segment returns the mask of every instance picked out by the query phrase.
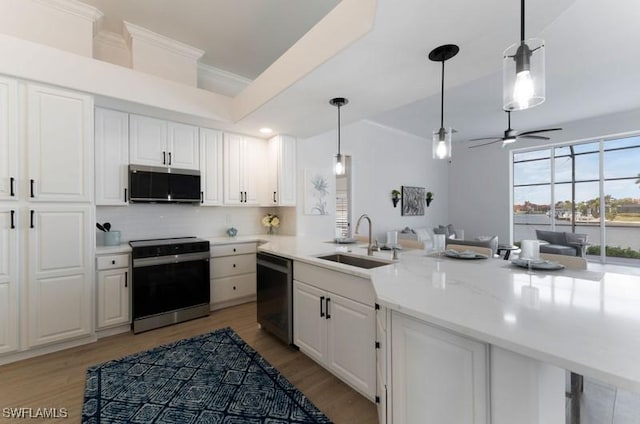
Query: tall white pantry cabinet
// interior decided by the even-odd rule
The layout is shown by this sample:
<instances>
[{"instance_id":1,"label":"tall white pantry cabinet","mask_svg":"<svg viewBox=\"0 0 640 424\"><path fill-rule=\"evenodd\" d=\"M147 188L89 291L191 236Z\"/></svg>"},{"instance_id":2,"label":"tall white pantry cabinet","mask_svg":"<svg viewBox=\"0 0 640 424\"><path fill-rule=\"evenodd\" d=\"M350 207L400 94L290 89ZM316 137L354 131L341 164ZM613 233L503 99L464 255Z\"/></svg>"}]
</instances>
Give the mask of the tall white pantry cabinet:
<instances>
[{"instance_id":1,"label":"tall white pantry cabinet","mask_svg":"<svg viewBox=\"0 0 640 424\"><path fill-rule=\"evenodd\" d=\"M91 304L92 258L94 209L92 205L93 183L93 101L91 96L66 90L4 78L0 79L0 354L28 349L90 335L93 328Z\"/></svg>"}]
</instances>

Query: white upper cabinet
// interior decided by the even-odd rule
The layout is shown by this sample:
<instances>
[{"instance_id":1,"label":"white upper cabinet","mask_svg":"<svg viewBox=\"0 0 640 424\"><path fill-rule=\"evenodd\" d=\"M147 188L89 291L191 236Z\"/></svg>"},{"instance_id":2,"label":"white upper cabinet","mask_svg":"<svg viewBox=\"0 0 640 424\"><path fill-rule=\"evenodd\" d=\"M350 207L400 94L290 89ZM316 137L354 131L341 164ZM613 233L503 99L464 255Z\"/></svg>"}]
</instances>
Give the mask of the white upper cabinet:
<instances>
[{"instance_id":1,"label":"white upper cabinet","mask_svg":"<svg viewBox=\"0 0 640 424\"><path fill-rule=\"evenodd\" d=\"M201 181L202 199L201 203L204 205L223 205L223 141L221 132L212 129L200 128L200 159Z\"/></svg>"},{"instance_id":2,"label":"white upper cabinet","mask_svg":"<svg viewBox=\"0 0 640 424\"><path fill-rule=\"evenodd\" d=\"M31 201L82 202L91 202L93 183L93 100L90 96L74 92L32 84L27 84L27 93L28 180L26 186Z\"/></svg>"},{"instance_id":3,"label":"white upper cabinet","mask_svg":"<svg viewBox=\"0 0 640 424\"><path fill-rule=\"evenodd\" d=\"M0 78L0 200L13 200L17 199L18 167L17 120L17 83L15 80Z\"/></svg>"},{"instance_id":4,"label":"white upper cabinet","mask_svg":"<svg viewBox=\"0 0 640 424\"><path fill-rule=\"evenodd\" d=\"M144 116L131 114L130 119L130 163L139 165L160 166L199 170L198 127L163 120Z\"/></svg>"},{"instance_id":5,"label":"white upper cabinet","mask_svg":"<svg viewBox=\"0 0 640 424\"><path fill-rule=\"evenodd\" d=\"M199 156L199 131L198 127L172 122L168 122L168 164L172 167L184 169L200 169Z\"/></svg>"},{"instance_id":6,"label":"white upper cabinet","mask_svg":"<svg viewBox=\"0 0 640 424\"><path fill-rule=\"evenodd\" d=\"M267 179L268 183L267 193L265 205L290 206L296 206L296 139L292 137L280 135L269 140L268 145Z\"/></svg>"},{"instance_id":7,"label":"white upper cabinet","mask_svg":"<svg viewBox=\"0 0 640 424\"><path fill-rule=\"evenodd\" d=\"M95 108L95 187L96 205L127 205L129 150L129 117L127 113L107 109Z\"/></svg>"},{"instance_id":8,"label":"white upper cabinet","mask_svg":"<svg viewBox=\"0 0 640 424\"><path fill-rule=\"evenodd\" d=\"M228 205L258 205L260 189L265 180L263 176L263 164L267 156L267 148L265 140L234 134L224 133L224 203Z\"/></svg>"}]
</instances>

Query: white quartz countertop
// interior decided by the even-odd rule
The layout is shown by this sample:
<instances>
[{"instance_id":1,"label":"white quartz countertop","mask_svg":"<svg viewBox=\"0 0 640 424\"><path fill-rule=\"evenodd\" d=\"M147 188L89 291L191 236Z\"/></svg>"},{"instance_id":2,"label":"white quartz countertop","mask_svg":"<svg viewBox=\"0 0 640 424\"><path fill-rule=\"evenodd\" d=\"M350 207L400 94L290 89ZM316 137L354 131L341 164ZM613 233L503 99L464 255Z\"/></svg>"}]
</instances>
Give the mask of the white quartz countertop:
<instances>
[{"instance_id":1,"label":"white quartz countertop","mask_svg":"<svg viewBox=\"0 0 640 424\"><path fill-rule=\"evenodd\" d=\"M636 392L640 392L640 277L636 270L620 267L614 272L578 271L534 271L532 275L502 259L470 260L429 257L421 250L401 251L400 260L392 264L369 270L318 259L318 255L341 251L367 255L361 245L338 245L301 237L261 236L259 240L267 242L258 249L274 254L371 279L380 304L391 309L494 345ZM375 257L390 259L390 252L376 252Z\"/></svg>"}]
</instances>

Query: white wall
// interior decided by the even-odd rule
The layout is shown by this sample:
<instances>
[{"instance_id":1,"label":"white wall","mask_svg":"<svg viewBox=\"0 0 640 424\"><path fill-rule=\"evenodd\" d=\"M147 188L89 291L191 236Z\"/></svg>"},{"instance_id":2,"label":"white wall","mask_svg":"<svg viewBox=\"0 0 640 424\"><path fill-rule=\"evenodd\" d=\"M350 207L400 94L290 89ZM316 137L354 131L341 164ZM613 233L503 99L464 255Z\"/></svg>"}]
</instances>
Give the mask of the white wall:
<instances>
[{"instance_id":1,"label":"white wall","mask_svg":"<svg viewBox=\"0 0 640 424\"><path fill-rule=\"evenodd\" d=\"M352 227L354 231L357 218L364 213L372 217L374 236L383 243L386 239L386 231L401 229L407 226L412 228L425 227L430 228L439 224L448 223L448 202L447 187L448 163L440 161L434 161L431 156L431 141L375 124L370 121L360 121L341 128L341 153L352 156L353 179L352 214ZM322 168L331 169L337 146L336 130L299 141L297 146L298 168L298 187L297 234L330 239L334 238L335 199L331 198L329 204L331 214L326 216L304 215L304 195L303 191L304 169L309 168ZM391 200L391 190L398 189L403 185L423 187L434 193L434 200L423 216L401 216L400 204L394 209ZM367 235L368 229L364 223L359 233ZM334 182L330 192L335 194L335 180Z\"/></svg>"},{"instance_id":2,"label":"white wall","mask_svg":"<svg viewBox=\"0 0 640 424\"><path fill-rule=\"evenodd\" d=\"M265 234L266 230L261 224L261 218L269 212L273 213L275 208L241 207L204 207L193 205L169 204L133 204L123 207L96 207L96 219L98 223L110 222L113 230L118 230L122 232L121 239L123 243L132 240L176 237L195 236L204 238L226 236L226 230L232 226L238 229L238 235ZM97 245L103 245L103 233L97 229Z\"/></svg>"},{"instance_id":3,"label":"white wall","mask_svg":"<svg viewBox=\"0 0 640 424\"><path fill-rule=\"evenodd\" d=\"M453 155L449 178L450 201L449 206L451 221L454 226L465 229L465 238L471 238L481 235L498 235L501 242L510 242L511 232L510 150L545 145L539 142L519 140L512 147L502 149L499 143L482 148L469 149L463 144L454 145ZM563 131L552 134L552 144L584 140L604 136L621 135L640 130L640 109L632 111L592 118L562 124Z\"/></svg>"}]
</instances>

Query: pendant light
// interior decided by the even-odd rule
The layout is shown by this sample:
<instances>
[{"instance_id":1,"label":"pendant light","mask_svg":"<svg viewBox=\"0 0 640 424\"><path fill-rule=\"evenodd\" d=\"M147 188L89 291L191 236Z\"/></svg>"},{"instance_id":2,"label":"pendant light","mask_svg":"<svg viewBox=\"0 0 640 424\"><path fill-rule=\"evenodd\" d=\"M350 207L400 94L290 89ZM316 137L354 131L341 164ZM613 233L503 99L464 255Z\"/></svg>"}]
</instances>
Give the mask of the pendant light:
<instances>
[{"instance_id":1,"label":"pendant light","mask_svg":"<svg viewBox=\"0 0 640 424\"><path fill-rule=\"evenodd\" d=\"M440 128L433 132L432 154L434 159L445 159L451 157L451 146L452 128L445 129L443 124L444 106L444 65L445 61L452 58L459 52L459 48L457 45L447 44L438 47L432 50L428 56L431 61L442 62L441 95L441 113Z\"/></svg>"},{"instance_id":2,"label":"pendant light","mask_svg":"<svg viewBox=\"0 0 640 424\"><path fill-rule=\"evenodd\" d=\"M340 108L348 103L348 99L339 97L338 98L334 98L329 101L330 104L337 107L338 111L337 141L338 149L337 154L335 157L335 166L334 170L336 175L341 175L345 174L345 166L344 159L341 154L340 148L341 136L340 138L341 133Z\"/></svg>"},{"instance_id":3,"label":"pendant light","mask_svg":"<svg viewBox=\"0 0 640 424\"><path fill-rule=\"evenodd\" d=\"M544 41L537 38L525 39L525 0L521 0L521 22L520 41L508 47L503 53L503 110L524 110L539 105L545 101L545 50Z\"/></svg>"}]
</instances>

